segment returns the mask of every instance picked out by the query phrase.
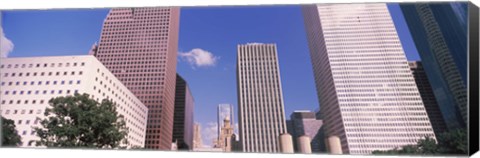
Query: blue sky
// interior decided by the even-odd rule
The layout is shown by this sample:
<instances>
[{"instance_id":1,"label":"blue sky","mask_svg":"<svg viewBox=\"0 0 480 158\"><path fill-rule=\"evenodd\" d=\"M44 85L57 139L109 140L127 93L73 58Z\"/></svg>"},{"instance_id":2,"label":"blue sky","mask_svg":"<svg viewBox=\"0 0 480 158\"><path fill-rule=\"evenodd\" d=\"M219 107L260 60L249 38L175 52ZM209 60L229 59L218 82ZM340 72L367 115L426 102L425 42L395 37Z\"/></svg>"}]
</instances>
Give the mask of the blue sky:
<instances>
[{"instance_id":1,"label":"blue sky","mask_svg":"<svg viewBox=\"0 0 480 158\"><path fill-rule=\"evenodd\" d=\"M251 6L249 7L192 7L182 8L181 13L179 41L179 52L188 52L193 49L198 48L209 52L217 58L215 65L206 67L195 67L182 58L178 59L177 71L188 83L195 99L195 121L202 124L204 138L204 142L208 144L214 136L208 133L216 133L213 123L216 122L216 105L223 103L229 103L234 105L236 115L237 106L235 65L236 61L236 45L255 42L262 43L276 43L278 51L285 109L287 120L293 110L314 110L319 107L305 33L302 14L299 6ZM87 55L90 48L99 38L103 21L108 13L108 9L83 9L77 10L4 11L2 23L4 34L15 45L8 57L43 56L68 55ZM405 51L409 60L418 60L419 58L398 5L389 5L389 9L392 15Z\"/></svg>"}]
</instances>

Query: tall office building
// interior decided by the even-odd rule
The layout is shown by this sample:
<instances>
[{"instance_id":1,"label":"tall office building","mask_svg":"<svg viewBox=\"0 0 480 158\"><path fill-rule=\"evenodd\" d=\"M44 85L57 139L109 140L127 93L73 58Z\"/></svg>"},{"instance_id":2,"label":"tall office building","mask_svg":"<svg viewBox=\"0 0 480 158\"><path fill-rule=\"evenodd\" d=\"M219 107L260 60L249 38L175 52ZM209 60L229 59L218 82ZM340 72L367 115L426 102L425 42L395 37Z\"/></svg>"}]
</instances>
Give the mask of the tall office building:
<instances>
[{"instance_id":1,"label":"tall office building","mask_svg":"<svg viewBox=\"0 0 480 158\"><path fill-rule=\"evenodd\" d=\"M117 105L116 108L118 114L123 116L128 129L127 144L123 143L121 145L129 148L134 147L143 147L144 145L147 122L148 108L124 85L103 65L93 56L53 56L51 57L33 57L11 58L0 58L0 64L1 79L0 96L1 101L0 110L0 115L15 122L16 129L21 137L22 141L21 147L35 147L35 141L40 139L36 134L32 127L41 127L39 120L45 119L44 113L46 108L51 108L49 104L49 100L55 97L66 96L72 96L76 93L82 94L87 93L93 99L100 102L104 99L108 99Z\"/></svg>"},{"instance_id":2,"label":"tall office building","mask_svg":"<svg viewBox=\"0 0 480 158\"><path fill-rule=\"evenodd\" d=\"M303 11L317 91L321 107L321 114L323 118L326 137L339 137L343 153L358 154L369 154L375 150L387 150L410 144L416 144L418 140L426 136L435 137L433 130L400 42L387 6L383 3L366 3L362 4L328 4L304 6Z\"/></svg>"},{"instance_id":3,"label":"tall office building","mask_svg":"<svg viewBox=\"0 0 480 158\"><path fill-rule=\"evenodd\" d=\"M187 83L181 76L177 74L176 81L175 105L174 114L173 137L172 142L177 142L178 150L188 150L193 148L193 130L194 126L193 124L194 112L193 114L194 108L194 99Z\"/></svg>"},{"instance_id":4,"label":"tall office building","mask_svg":"<svg viewBox=\"0 0 480 158\"><path fill-rule=\"evenodd\" d=\"M193 148L194 150L198 148L202 148L203 146L203 144L201 132L201 128L200 124L196 123L194 123L193 134L194 132L193 143Z\"/></svg>"},{"instance_id":5,"label":"tall office building","mask_svg":"<svg viewBox=\"0 0 480 158\"><path fill-rule=\"evenodd\" d=\"M278 139L280 135L287 132L285 121L283 98L278 60L276 44L246 44L244 45L238 45L237 64L237 82L239 115L239 131L242 150L245 152L280 152L279 149Z\"/></svg>"},{"instance_id":6,"label":"tall office building","mask_svg":"<svg viewBox=\"0 0 480 158\"><path fill-rule=\"evenodd\" d=\"M323 143L325 140L320 130L322 126L323 121L316 118L316 113L311 111L302 111L298 110L293 112L290 116L290 120L287 120L287 129L288 133L292 135L293 140L293 144L295 151L299 152L298 138L302 136L307 136L310 140L309 144L312 152L317 152L325 151L325 144Z\"/></svg>"},{"instance_id":7,"label":"tall office building","mask_svg":"<svg viewBox=\"0 0 480 158\"><path fill-rule=\"evenodd\" d=\"M461 17L466 17L467 11L467 2L455 2L453 6L449 3L419 3L411 4L407 3L399 5L402 11L416 47L422 60L423 66L427 75L447 126L449 129L462 128L466 127L468 117L467 106L467 65L468 61L467 56L467 27L466 23L467 19Z\"/></svg>"},{"instance_id":8,"label":"tall office building","mask_svg":"<svg viewBox=\"0 0 480 158\"><path fill-rule=\"evenodd\" d=\"M149 110L147 129L146 148L153 149L170 150L172 135L174 108L177 56L179 21L179 8L120 8L111 10L104 22L99 44L93 54L124 84L147 106Z\"/></svg>"},{"instance_id":9,"label":"tall office building","mask_svg":"<svg viewBox=\"0 0 480 158\"><path fill-rule=\"evenodd\" d=\"M421 97L425 106L426 110L430 120L434 131L436 135L438 135L446 131L447 128L441 112L438 105L433 92L432 88L429 83L428 78L423 67L422 62L418 61L412 61L408 63L412 72Z\"/></svg>"},{"instance_id":10,"label":"tall office building","mask_svg":"<svg viewBox=\"0 0 480 158\"><path fill-rule=\"evenodd\" d=\"M234 126L234 118L233 105L231 104L219 104L217 107L217 125L218 131L217 136L220 137L220 132L222 127L224 127L224 121L226 117L229 117L230 123L233 128Z\"/></svg>"}]
</instances>

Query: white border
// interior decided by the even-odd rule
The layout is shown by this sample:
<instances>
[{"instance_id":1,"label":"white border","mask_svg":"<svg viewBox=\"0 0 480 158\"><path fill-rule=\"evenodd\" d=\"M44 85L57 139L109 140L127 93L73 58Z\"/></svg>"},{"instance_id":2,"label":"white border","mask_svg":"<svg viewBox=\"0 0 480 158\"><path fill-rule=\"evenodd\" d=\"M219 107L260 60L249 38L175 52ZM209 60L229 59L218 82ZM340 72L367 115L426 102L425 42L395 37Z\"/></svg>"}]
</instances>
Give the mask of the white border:
<instances>
[{"instance_id":1,"label":"white border","mask_svg":"<svg viewBox=\"0 0 480 158\"><path fill-rule=\"evenodd\" d=\"M253 5L278 4L282 5L289 4L301 4L324 3L348 3L355 2L359 3L364 2L421 2L426 0L173 0L169 1L163 0L0 0L0 9L4 9L8 10L13 9L31 9L76 8L99 8L122 7L135 7L158 6L208 6L243 5ZM459 0L435 0L435 2L455 1Z\"/></svg>"},{"instance_id":2,"label":"white border","mask_svg":"<svg viewBox=\"0 0 480 158\"><path fill-rule=\"evenodd\" d=\"M0 10L22 9L51 9L74 8L100 8L123 7L172 6L218 6L241 5L255 5L274 4L278 5L291 4L333 3L353 3L376 2L422 2L422 0L260 0L174 0L170 1L162 0L0 0ZM393 158L410 157L426 157L424 156L370 156L348 155L338 155L312 154L308 155L302 154L271 154L249 153L226 153L204 152L185 152L163 151L134 151L116 150L60 149L37 149L15 148L0 148L0 156L3 158L14 157L16 158L20 157L39 158L47 157L51 158L55 157L66 158L64 157L83 158L92 156L97 157L111 158L114 157L136 158L159 157L173 158L180 157L188 157L229 158L259 157L266 158L288 158L297 157L301 158L306 157L312 158L327 157L346 158L361 157L370 158L389 157ZM457 0L435 0L435 2L455 1ZM478 153L472 157L480 157ZM478 4L476 0L472 3Z\"/></svg>"}]
</instances>

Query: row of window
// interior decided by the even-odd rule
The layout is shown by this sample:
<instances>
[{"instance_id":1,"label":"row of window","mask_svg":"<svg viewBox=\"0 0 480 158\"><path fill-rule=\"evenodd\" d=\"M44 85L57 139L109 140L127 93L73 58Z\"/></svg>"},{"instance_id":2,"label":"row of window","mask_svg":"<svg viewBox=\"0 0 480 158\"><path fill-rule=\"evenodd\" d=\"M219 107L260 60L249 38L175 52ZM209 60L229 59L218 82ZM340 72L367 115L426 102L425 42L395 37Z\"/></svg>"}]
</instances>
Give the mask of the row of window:
<instances>
[{"instance_id":1,"label":"row of window","mask_svg":"<svg viewBox=\"0 0 480 158\"><path fill-rule=\"evenodd\" d=\"M44 72L36 73L38 72L34 72L32 73L29 72L25 73L26 78L27 77L31 75L29 74L32 74L32 76L37 76L38 73L41 76L45 76L46 73ZM15 77L17 74L17 73L13 73L9 74L10 73L4 73L3 77L9 77L10 74L10 77ZM55 76L61 76L59 75L63 74L63 76L65 76L69 74L67 73L69 72L65 71L62 73L61 72L57 71L55 74ZM52 76L54 72L47 72L48 76ZM24 73L18 73L18 78L19 77L22 77ZM75 71L71 71L70 75L74 75L76 74ZM78 74L79 75L83 75L83 71L79 71Z\"/></svg>"},{"instance_id":2,"label":"row of window","mask_svg":"<svg viewBox=\"0 0 480 158\"><path fill-rule=\"evenodd\" d=\"M56 67L54 66L61 67L64 65L66 66L64 67L69 67L71 64L74 68L75 67L79 64L76 62L71 63L67 62L68 63L50 63L50 68L51 67ZM37 68L41 67L43 64L43 67L47 67L49 64L47 63L40 64L40 63L35 64L31 63L32 64L28 64L28 68L31 68L35 66ZM27 64L15 64L14 63L13 68L17 68L21 67L22 68L26 68L27 66ZM9 64L5 67L8 68L12 68L12 64ZM85 66L85 62L81 62L80 65L81 66ZM4 68L5 66L3 63L1 66L0 64L0 68Z\"/></svg>"},{"instance_id":3,"label":"row of window","mask_svg":"<svg viewBox=\"0 0 480 158\"><path fill-rule=\"evenodd\" d=\"M37 95L40 94L41 91L40 90L36 90L34 91L30 90L28 91L17 91L20 92L17 94L21 95L25 95L24 94L28 95L33 94ZM57 93L55 93L55 90L51 90L50 93L51 94L63 94L64 91L62 90L58 90ZM14 89L12 92L11 90L11 95L16 95L17 93L16 89L15 91ZM65 90L66 95L67 94L71 94L72 91L70 90ZM43 90L41 94L48 94L47 91L48 90ZM4 95L9 95L10 93L10 91L6 91L5 90ZM78 90L74 90L74 93L78 93Z\"/></svg>"},{"instance_id":4,"label":"row of window","mask_svg":"<svg viewBox=\"0 0 480 158\"><path fill-rule=\"evenodd\" d=\"M67 81L63 80L60 81L40 81L34 82L36 81L29 81L31 82L26 81L20 82L21 81L13 82L1 82L1 86L5 86L6 85L10 86L15 85L43 85L41 84L45 83L45 85L50 85L51 82L53 86L54 85L58 85L56 84L63 85L67 84ZM74 84L74 80L69 80L68 83L70 85ZM79 84L81 84L81 80L77 80L75 83L78 85ZM8 91L6 91L6 94L8 94ZM15 94L15 91L13 91L13 94ZM23 94L23 90L22 93L20 94Z\"/></svg>"},{"instance_id":5,"label":"row of window","mask_svg":"<svg viewBox=\"0 0 480 158\"><path fill-rule=\"evenodd\" d=\"M34 114L34 110L28 110L28 113L27 112L27 110L24 109L19 111L20 110L15 109L13 110L7 109L4 114L7 115L11 114L9 113L12 112L12 114L16 115L16 114ZM39 108L36 113L37 114L41 114L42 112L41 108L40 110ZM22 124L22 120L19 120L20 121L16 123L18 124ZM27 122L26 120L27 124L31 121L27 120ZM0 110L0 115L2 112L2 110ZM40 101L43 103L43 100Z\"/></svg>"}]
</instances>

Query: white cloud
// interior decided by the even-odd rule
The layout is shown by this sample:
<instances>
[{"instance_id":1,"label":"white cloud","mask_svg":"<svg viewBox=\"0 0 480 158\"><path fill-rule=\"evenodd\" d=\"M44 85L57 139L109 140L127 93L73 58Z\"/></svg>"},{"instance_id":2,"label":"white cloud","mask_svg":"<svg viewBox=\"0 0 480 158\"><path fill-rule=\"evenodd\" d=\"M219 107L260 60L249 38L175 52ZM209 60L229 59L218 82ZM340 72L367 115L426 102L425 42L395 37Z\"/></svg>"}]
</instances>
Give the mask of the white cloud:
<instances>
[{"instance_id":1,"label":"white cloud","mask_svg":"<svg viewBox=\"0 0 480 158\"><path fill-rule=\"evenodd\" d=\"M217 139L217 123L215 122L208 122L204 128L202 128L202 136L204 147L213 147L213 140Z\"/></svg>"},{"instance_id":2,"label":"white cloud","mask_svg":"<svg viewBox=\"0 0 480 158\"><path fill-rule=\"evenodd\" d=\"M8 57L8 54L13 50L14 46L14 45L5 35L3 31L3 29L0 25L0 57Z\"/></svg>"},{"instance_id":3,"label":"white cloud","mask_svg":"<svg viewBox=\"0 0 480 158\"><path fill-rule=\"evenodd\" d=\"M191 67L206 67L215 66L220 57L214 56L211 52L198 48L194 48L196 49L193 49L188 52L179 52L179 56L183 59L185 60L193 66Z\"/></svg>"}]
</instances>

